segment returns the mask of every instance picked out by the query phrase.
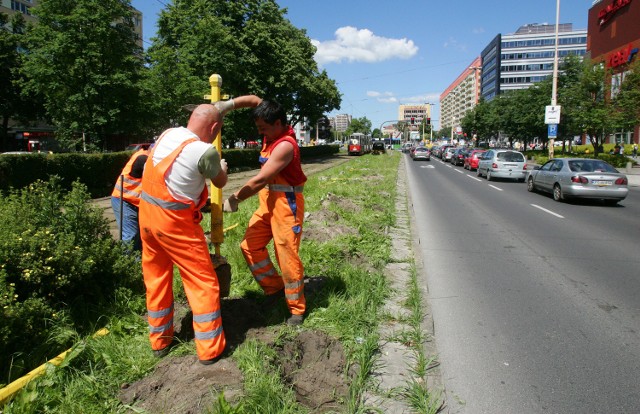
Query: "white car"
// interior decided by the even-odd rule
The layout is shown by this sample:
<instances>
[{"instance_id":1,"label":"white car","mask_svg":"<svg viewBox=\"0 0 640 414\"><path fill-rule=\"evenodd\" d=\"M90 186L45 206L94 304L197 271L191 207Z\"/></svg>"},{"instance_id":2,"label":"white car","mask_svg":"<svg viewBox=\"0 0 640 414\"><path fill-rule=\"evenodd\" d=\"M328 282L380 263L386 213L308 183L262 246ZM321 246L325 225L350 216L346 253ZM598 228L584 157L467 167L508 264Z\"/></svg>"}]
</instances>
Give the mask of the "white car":
<instances>
[{"instance_id":1,"label":"white car","mask_svg":"<svg viewBox=\"0 0 640 414\"><path fill-rule=\"evenodd\" d=\"M514 179L524 183L527 174L526 159L522 153L517 151L501 149L490 149L482 155L478 162L477 175L480 177L484 175L490 181L495 178L501 178Z\"/></svg>"}]
</instances>

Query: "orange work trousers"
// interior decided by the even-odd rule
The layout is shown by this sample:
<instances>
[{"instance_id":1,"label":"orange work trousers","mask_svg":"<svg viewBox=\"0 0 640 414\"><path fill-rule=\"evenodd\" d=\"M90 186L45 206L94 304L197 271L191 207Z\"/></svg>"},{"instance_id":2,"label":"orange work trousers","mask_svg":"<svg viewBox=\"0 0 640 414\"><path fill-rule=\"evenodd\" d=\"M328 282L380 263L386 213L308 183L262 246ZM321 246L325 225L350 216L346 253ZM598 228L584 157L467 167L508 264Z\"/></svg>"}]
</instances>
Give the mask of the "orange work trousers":
<instances>
[{"instance_id":1,"label":"orange work trousers","mask_svg":"<svg viewBox=\"0 0 640 414\"><path fill-rule=\"evenodd\" d=\"M286 301L291 315L304 315L306 308L306 303L304 293L304 269L299 253L304 213L304 195L300 192L288 192L274 191L264 188L259 193L260 205L251 218L243 240L240 246L244 256L254 278L261 286L265 294L270 295L284 289ZM267 245L273 238L274 248L281 275L279 275L268 253Z\"/></svg>"}]
</instances>

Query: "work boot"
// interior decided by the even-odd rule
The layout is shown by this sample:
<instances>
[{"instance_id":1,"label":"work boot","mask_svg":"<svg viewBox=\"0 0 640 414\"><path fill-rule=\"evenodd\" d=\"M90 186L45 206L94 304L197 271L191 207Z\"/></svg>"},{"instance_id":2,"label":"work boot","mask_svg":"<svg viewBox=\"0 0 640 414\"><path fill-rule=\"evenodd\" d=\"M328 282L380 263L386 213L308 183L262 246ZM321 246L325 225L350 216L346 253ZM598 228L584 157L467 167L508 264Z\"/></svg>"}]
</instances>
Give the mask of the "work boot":
<instances>
[{"instance_id":1,"label":"work boot","mask_svg":"<svg viewBox=\"0 0 640 414\"><path fill-rule=\"evenodd\" d=\"M285 297L284 290L285 289L282 289L277 292L273 294L269 295L265 295L265 299L263 301L261 306L264 311L267 311L273 308L277 303L280 299Z\"/></svg>"},{"instance_id":2,"label":"work boot","mask_svg":"<svg viewBox=\"0 0 640 414\"><path fill-rule=\"evenodd\" d=\"M179 344L179 341L174 337L171 342L170 344L163 348L158 350L152 350L154 356L158 358L161 358L165 356L175 347Z\"/></svg>"},{"instance_id":3,"label":"work boot","mask_svg":"<svg viewBox=\"0 0 640 414\"><path fill-rule=\"evenodd\" d=\"M286 320L287 325L292 326L298 326L302 325L304 319L304 315L292 315Z\"/></svg>"}]
</instances>

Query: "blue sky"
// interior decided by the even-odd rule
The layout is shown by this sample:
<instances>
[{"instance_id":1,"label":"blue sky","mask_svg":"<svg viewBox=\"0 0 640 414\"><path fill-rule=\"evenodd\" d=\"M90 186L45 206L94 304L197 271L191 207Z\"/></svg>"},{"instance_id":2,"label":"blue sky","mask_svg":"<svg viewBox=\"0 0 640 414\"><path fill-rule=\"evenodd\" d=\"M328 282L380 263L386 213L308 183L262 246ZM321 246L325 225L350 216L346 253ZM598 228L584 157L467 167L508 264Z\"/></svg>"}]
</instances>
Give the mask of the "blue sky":
<instances>
[{"instance_id":1,"label":"blue sky","mask_svg":"<svg viewBox=\"0 0 640 414\"><path fill-rule=\"evenodd\" d=\"M326 69L330 77L335 80L342 95L342 107L331 114L347 113L359 118L365 116L372 122L372 128L378 128L385 121L398 119L398 104L434 103L432 116L435 128L439 128L439 96L480 53L487 44L499 33L513 33L522 25L530 23L556 23L556 0L522 0L516 1L494 0L450 0L446 1L422 0L276 0L279 5L288 10L287 17L294 26L303 29L318 48L315 58L321 68ZM588 12L593 0L560 0L560 23L573 23L574 29L586 29ZM155 24L158 14L170 0L133 0L131 4L143 13L143 29L147 47L155 33Z\"/></svg>"}]
</instances>

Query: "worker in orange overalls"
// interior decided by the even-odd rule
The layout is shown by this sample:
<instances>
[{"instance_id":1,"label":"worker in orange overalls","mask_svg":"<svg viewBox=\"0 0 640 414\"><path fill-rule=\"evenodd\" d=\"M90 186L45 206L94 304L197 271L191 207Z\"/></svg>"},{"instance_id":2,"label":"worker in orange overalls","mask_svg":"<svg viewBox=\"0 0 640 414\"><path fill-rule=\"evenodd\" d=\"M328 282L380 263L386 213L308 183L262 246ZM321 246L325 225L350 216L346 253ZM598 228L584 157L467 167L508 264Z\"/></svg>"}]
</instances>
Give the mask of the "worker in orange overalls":
<instances>
[{"instance_id":1,"label":"worker in orange overalls","mask_svg":"<svg viewBox=\"0 0 640 414\"><path fill-rule=\"evenodd\" d=\"M240 246L254 278L260 285L267 296L266 302L270 303L284 294L291 315L287 320L288 325L296 326L302 324L306 308L304 292L304 269L299 253L304 213L304 202L303 189L306 179L301 167L300 152L293 129L288 125L286 113L280 104L272 101L264 101L253 110L253 116L259 133L264 136L262 149L260 155L261 168L260 172L229 197L224 203L223 210L229 212L237 211L239 202L259 193L259 208L254 212ZM266 247L272 238L281 275L279 275L270 258Z\"/></svg>"},{"instance_id":2,"label":"worker in orange overalls","mask_svg":"<svg viewBox=\"0 0 640 414\"><path fill-rule=\"evenodd\" d=\"M137 251L141 251L141 243L138 219L138 215L142 175L148 155L148 150L141 149L133 154L123 169L114 187L111 197L111 203L115 218L120 231L122 241L132 243L132 248Z\"/></svg>"},{"instance_id":3,"label":"worker in orange overalls","mask_svg":"<svg viewBox=\"0 0 640 414\"><path fill-rule=\"evenodd\" d=\"M200 105L194 110L186 127L168 129L159 138L149 156L143 174L140 208L140 223L142 243L142 265L146 294L151 346L158 358L167 354L173 342L173 264L178 267L193 316L196 349L200 363L207 365L214 363L225 350L226 342L222 324L218 281L211 259L204 233L200 223L202 216L200 211L209 196L205 180L209 178L216 187L222 188L227 183L227 165L211 143L220 131L224 114L233 108L255 107L261 99L253 95L239 97L229 101Z\"/></svg>"}]
</instances>

